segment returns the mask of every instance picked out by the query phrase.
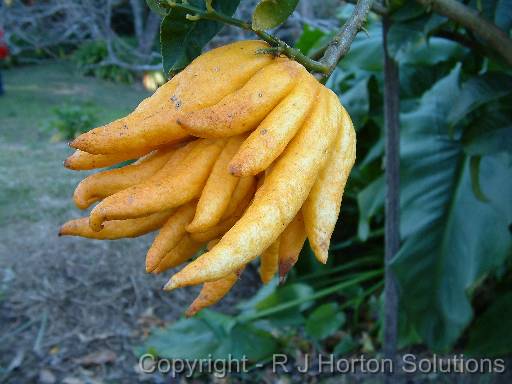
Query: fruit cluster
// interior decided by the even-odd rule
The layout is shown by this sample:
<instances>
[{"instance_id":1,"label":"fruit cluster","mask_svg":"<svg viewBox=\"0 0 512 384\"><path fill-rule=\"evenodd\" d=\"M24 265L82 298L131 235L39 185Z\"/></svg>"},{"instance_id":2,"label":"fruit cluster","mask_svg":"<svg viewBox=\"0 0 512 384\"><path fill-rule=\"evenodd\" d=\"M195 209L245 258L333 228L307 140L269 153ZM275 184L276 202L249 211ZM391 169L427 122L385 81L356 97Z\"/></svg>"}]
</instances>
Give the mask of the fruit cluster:
<instances>
[{"instance_id":1,"label":"fruit cluster","mask_svg":"<svg viewBox=\"0 0 512 384\"><path fill-rule=\"evenodd\" d=\"M265 53L266 43L259 41L241 41L205 53L192 62L187 68L161 87L127 116L81 135L70 144L78 150L64 162L69 169L82 170L106 167L131 159L139 159L132 164L99 172L85 178L74 191L74 202L82 210L99 201L87 217L70 221L62 226L59 234L101 239L112 239L137 236L160 229L146 257L147 272L160 273L188 261L206 245L207 251L170 278L164 289L170 289L204 283L201 292L187 312L192 314L220 300L232 287L247 263L260 256L260 274L263 282L269 281L278 272L283 278L296 262L306 237L319 262L326 263L331 236L338 217L344 188L355 159L355 133L349 116L334 93L322 85L297 62Z\"/></svg>"}]
</instances>

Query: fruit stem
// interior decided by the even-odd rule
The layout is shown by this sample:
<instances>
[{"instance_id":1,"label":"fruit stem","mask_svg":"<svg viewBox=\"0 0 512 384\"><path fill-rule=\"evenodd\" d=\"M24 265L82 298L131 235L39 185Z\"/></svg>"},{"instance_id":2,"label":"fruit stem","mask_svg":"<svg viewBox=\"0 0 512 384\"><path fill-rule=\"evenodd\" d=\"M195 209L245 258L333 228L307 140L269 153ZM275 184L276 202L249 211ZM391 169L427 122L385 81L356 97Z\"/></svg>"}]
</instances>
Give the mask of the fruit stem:
<instances>
[{"instance_id":1,"label":"fruit stem","mask_svg":"<svg viewBox=\"0 0 512 384\"><path fill-rule=\"evenodd\" d=\"M180 3L168 0L166 5L172 9L179 9L185 11L193 16L188 20L197 20L202 19L216 21L235 26L254 33L273 47L277 53L282 54L301 64L310 72L325 74L329 73L330 69L327 65L323 64L308 57L297 49L290 46L285 42L272 35L268 34L267 32L253 29L251 24L242 20L228 16L217 11L211 6L211 2L206 1L206 9L199 8L186 3Z\"/></svg>"}]
</instances>

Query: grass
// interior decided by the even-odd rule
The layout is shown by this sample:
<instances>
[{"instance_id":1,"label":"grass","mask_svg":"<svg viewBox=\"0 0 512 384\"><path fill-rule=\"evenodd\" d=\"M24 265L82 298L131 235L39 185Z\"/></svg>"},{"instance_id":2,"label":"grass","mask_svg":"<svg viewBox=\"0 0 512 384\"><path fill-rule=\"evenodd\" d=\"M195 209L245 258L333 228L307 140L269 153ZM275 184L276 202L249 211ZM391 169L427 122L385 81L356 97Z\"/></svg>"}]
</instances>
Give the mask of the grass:
<instances>
[{"instance_id":1,"label":"grass","mask_svg":"<svg viewBox=\"0 0 512 384\"><path fill-rule=\"evenodd\" d=\"M84 173L70 172L62 167L62 161L73 151L64 143L51 143L51 133L44 129L52 118L52 109L63 104L89 103L96 107L101 124L126 114L136 106L148 94L140 87L115 84L78 75L70 62L54 62L38 66L22 67L4 71L3 75L5 83L6 94L0 98L0 186L0 225L27 220L34 221L46 219L50 216L60 220L72 209L70 200L63 204L63 200L70 197L74 187Z\"/></svg>"},{"instance_id":2,"label":"grass","mask_svg":"<svg viewBox=\"0 0 512 384\"><path fill-rule=\"evenodd\" d=\"M153 234L133 240L126 239L109 242L57 236L59 227L65 220L85 215L74 206L71 198L74 188L88 172L72 172L63 167L62 162L72 151L65 142L54 143L45 127L52 118L52 108L63 104L92 102L102 122L122 116L135 107L147 94L140 86L119 85L77 75L69 62L55 62L42 65L23 67L3 71L7 94L0 97L0 229L0 288L2 295L0 302L0 370L10 365L15 351L21 351L24 357L23 368L9 372L9 380L0 377L1 382L35 382L39 371L50 368L56 374L82 376L82 367L74 359L104 349L114 350L120 359L106 371L97 373L101 378L81 381L130 382L137 359L130 350L140 327L139 320L149 309L168 321L177 317L193 293L181 292L165 296L160 289L169 276L153 276L145 273L144 258ZM35 340L40 340L42 354L34 353ZM92 339L94 343L82 342L78 335ZM21 326L24 331L15 333Z\"/></svg>"}]
</instances>

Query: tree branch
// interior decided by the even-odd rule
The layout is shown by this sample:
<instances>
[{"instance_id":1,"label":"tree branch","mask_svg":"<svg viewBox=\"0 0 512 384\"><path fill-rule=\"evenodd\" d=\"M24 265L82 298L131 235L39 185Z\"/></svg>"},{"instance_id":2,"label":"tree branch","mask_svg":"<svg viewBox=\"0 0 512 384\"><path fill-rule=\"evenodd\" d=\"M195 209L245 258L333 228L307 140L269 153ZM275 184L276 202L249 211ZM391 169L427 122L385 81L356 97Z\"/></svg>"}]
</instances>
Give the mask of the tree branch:
<instances>
[{"instance_id":1,"label":"tree branch","mask_svg":"<svg viewBox=\"0 0 512 384\"><path fill-rule=\"evenodd\" d=\"M375 1L372 5L370 9L373 12L381 16L383 16L388 14L388 10L387 7L386 7L378 1ZM343 0L347 3L353 4L357 4L357 0Z\"/></svg>"},{"instance_id":2,"label":"tree branch","mask_svg":"<svg viewBox=\"0 0 512 384\"><path fill-rule=\"evenodd\" d=\"M303 54L297 49L291 47L283 41L263 31L255 30L252 27L250 23L234 18L218 12L214 8L209 8L205 10L191 5L187 3L178 3L174 1L167 1L168 6L171 8L180 9L192 13L186 17L190 20L197 20L202 19L216 21L235 26L242 29L254 32L256 34L263 40L270 44L274 48L270 50L276 54L283 54L292 59L298 62L311 72L315 72L326 73L329 68L321 63L315 61Z\"/></svg>"},{"instance_id":3,"label":"tree branch","mask_svg":"<svg viewBox=\"0 0 512 384\"><path fill-rule=\"evenodd\" d=\"M358 0L357 4L352 15L343 26L333 39L327 46L325 53L320 62L329 68L328 72L324 74L324 80L326 80L334 70L338 62L347 54L354 39L358 32L361 30L366 18L372 4L372 0Z\"/></svg>"},{"instance_id":4,"label":"tree branch","mask_svg":"<svg viewBox=\"0 0 512 384\"><path fill-rule=\"evenodd\" d=\"M462 3L455 0L415 0L419 3L429 8L438 13L447 17L465 27L474 33L503 57L508 63L512 65L512 40L508 37L506 33L491 22L481 16L474 10L468 7Z\"/></svg>"},{"instance_id":5,"label":"tree branch","mask_svg":"<svg viewBox=\"0 0 512 384\"><path fill-rule=\"evenodd\" d=\"M388 34L390 23L388 17L384 17L383 22L384 73L384 109L385 131L385 166L386 188L385 217L385 277L384 300L384 356L395 361L398 335L398 296L396 279L390 267L390 263L399 250L400 244L400 232L399 228L400 212L400 148L399 113L400 109L399 88L399 71L397 63L388 54ZM393 383L393 376L387 375L385 383Z\"/></svg>"}]
</instances>

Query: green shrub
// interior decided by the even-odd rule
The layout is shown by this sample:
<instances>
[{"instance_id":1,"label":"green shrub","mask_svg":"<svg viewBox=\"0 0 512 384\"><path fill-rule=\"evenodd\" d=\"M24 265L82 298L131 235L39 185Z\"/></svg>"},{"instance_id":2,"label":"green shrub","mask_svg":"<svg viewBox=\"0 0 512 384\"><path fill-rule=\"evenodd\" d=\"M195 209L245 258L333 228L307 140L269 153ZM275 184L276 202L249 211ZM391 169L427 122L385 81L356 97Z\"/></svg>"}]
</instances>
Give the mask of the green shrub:
<instances>
[{"instance_id":1,"label":"green shrub","mask_svg":"<svg viewBox=\"0 0 512 384\"><path fill-rule=\"evenodd\" d=\"M98 123L98 117L95 109L93 105L89 103L79 105L75 104L64 104L53 109L53 116L49 121L47 125L47 131L54 133L52 137L52 141L72 140L80 134L89 130Z\"/></svg>"},{"instance_id":2,"label":"green shrub","mask_svg":"<svg viewBox=\"0 0 512 384\"><path fill-rule=\"evenodd\" d=\"M81 73L87 76L91 76L119 83L132 83L134 80L134 75L130 70L114 65L97 65L107 58L108 54L106 43L103 41L93 41L82 44L73 54L73 58L76 63L78 68Z\"/></svg>"}]
</instances>

